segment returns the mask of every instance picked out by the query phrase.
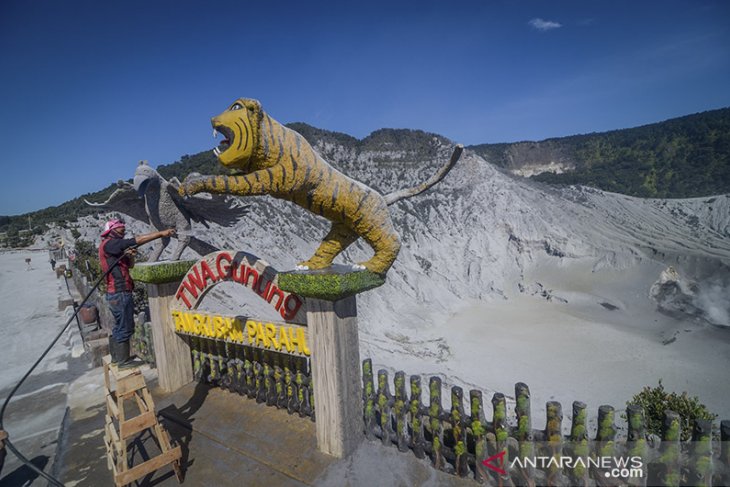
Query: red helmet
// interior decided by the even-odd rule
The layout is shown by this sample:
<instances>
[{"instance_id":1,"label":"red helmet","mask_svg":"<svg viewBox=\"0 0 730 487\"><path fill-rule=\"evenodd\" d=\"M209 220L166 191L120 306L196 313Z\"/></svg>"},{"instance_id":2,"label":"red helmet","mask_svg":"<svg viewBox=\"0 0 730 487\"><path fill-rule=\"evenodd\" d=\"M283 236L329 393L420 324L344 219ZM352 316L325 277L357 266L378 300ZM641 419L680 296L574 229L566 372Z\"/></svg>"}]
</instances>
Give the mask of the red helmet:
<instances>
[{"instance_id":1,"label":"red helmet","mask_svg":"<svg viewBox=\"0 0 730 487\"><path fill-rule=\"evenodd\" d=\"M111 231L116 230L120 231L120 232L125 230L125 224L122 220L116 219L110 219L104 226L104 228L101 234L102 237L106 237Z\"/></svg>"}]
</instances>

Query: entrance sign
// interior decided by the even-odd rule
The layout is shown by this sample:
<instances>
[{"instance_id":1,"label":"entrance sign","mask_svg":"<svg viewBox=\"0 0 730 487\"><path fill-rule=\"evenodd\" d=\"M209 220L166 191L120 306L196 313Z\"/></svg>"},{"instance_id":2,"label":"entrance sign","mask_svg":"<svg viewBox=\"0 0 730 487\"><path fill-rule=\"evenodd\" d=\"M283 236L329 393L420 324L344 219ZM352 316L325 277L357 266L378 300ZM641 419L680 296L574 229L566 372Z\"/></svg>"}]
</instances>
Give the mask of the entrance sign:
<instances>
[{"instance_id":1,"label":"entrance sign","mask_svg":"<svg viewBox=\"0 0 730 487\"><path fill-rule=\"evenodd\" d=\"M307 323L304 299L296 294L279 289L278 284L279 273L266 262L247 252L222 250L207 255L197 262L187 271L175 293L175 300L169 312L176 333L205 338L308 358L311 354L307 327L298 325ZM281 316L285 322L273 322L250 317L221 315L198 309L203 297L214 287L221 282L231 282L239 284L249 289L272 306Z\"/></svg>"},{"instance_id":2,"label":"entrance sign","mask_svg":"<svg viewBox=\"0 0 730 487\"><path fill-rule=\"evenodd\" d=\"M306 324L306 313L303 307L304 299L298 295L281 290L278 286L278 272L266 262L247 252L223 250L209 254L193 265L184 277L175 295L175 306L181 310L190 310L197 309L200 302L211 289L221 282L234 282L248 288L271 305L281 316L285 322L292 323Z\"/></svg>"},{"instance_id":3,"label":"entrance sign","mask_svg":"<svg viewBox=\"0 0 730 487\"><path fill-rule=\"evenodd\" d=\"M307 327L285 323L264 322L239 316L231 317L195 312L172 310L171 314L177 333L213 339L223 340L230 343L245 345L270 351L280 352L307 357L311 356Z\"/></svg>"}]
</instances>

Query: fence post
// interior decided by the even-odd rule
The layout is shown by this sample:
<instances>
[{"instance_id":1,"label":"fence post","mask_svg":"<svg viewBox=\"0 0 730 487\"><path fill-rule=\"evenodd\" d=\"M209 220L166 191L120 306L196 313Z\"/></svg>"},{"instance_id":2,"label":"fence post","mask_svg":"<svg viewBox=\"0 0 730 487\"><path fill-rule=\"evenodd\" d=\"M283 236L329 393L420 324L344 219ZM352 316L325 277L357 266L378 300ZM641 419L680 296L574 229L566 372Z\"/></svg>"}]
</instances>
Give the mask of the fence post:
<instances>
[{"instance_id":1,"label":"fence post","mask_svg":"<svg viewBox=\"0 0 730 487\"><path fill-rule=\"evenodd\" d=\"M393 432L391 426L391 408L394 402L393 396L390 392L389 387L388 372L384 369L379 369L377 377L378 386L377 393L377 400L379 416L379 423L381 435L381 440L384 446L390 446L392 441Z\"/></svg>"},{"instance_id":2,"label":"fence post","mask_svg":"<svg viewBox=\"0 0 730 487\"><path fill-rule=\"evenodd\" d=\"M486 481L488 477L483 463L487 456L487 423L485 418L482 391L473 389L470 392L470 430L474 443L475 461L475 480L480 483Z\"/></svg>"},{"instance_id":3,"label":"fence post","mask_svg":"<svg viewBox=\"0 0 730 487\"><path fill-rule=\"evenodd\" d=\"M235 391L242 396L246 394L245 382L245 378L244 363L240 356L242 352L238 348L234 348L236 356L234 361L235 365ZM292 379L289 376L288 379Z\"/></svg>"},{"instance_id":4,"label":"fence post","mask_svg":"<svg viewBox=\"0 0 730 487\"><path fill-rule=\"evenodd\" d=\"M395 387L395 396L393 405L393 409L396 428L395 433L397 446L400 452L404 452L408 451L408 446L409 440L408 436L406 419L407 409L407 399L405 387L405 372L399 370L395 375L394 383Z\"/></svg>"},{"instance_id":5,"label":"fence post","mask_svg":"<svg viewBox=\"0 0 730 487\"><path fill-rule=\"evenodd\" d=\"M192 363L190 348L187 342L175 333L175 327L170 312L171 306L175 299L175 294L182 279L189 269L196 262L192 261L174 261L168 262L139 263L131 269L131 275L134 281L146 283L149 301L151 326L159 384L162 389L167 392L175 391L193 380Z\"/></svg>"},{"instance_id":6,"label":"fence post","mask_svg":"<svg viewBox=\"0 0 730 487\"><path fill-rule=\"evenodd\" d=\"M646 425L643 407L631 403L627 408L628 427L629 427L627 442L628 455L632 457L641 457L643 461L647 458ZM638 478L631 478L627 479L628 485L637 486L647 485L648 468L646 464L642 462L642 476Z\"/></svg>"},{"instance_id":7,"label":"fence post","mask_svg":"<svg viewBox=\"0 0 730 487\"><path fill-rule=\"evenodd\" d=\"M590 450L588 438L586 411L587 405L579 401L574 401L572 407L572 421L570 438L571 456L576 459L582 459L582 465L577 462L573 467L568 470L569 480L572 485L586 485L588 481L588 468L584 466L587 462L589 456Z\"/></svg>"},{"instance_id":8,"label":"fence post","mask_svg":"<svg viewBox=\"0 0 730 487\"><path fill-rule=\"evenodd\" d=\"M464 477L469 473L467 448L466 427L466 421L463 402L463 389L457 386L453 386L451 392L451 404L450 421L452 429L451 431L453 439L454 448L454 462L457 476Z\"/></svg>"},{"instance_id":9,"label":"fence post","mask_svg":"<svg viewBox=\"0 0 730 487\"><path fill-rule=\"evenodd\" d=\"M295 377L295 383L297 387L297 398L299 415L302 417L312 414L310 400L309 388L310 386L307 377L306 378L301 370L297 370ZM255 383L254 379L251 380Z\"/></svg>"},{"instance_id":10,"label":"fence post","mask_svg":"<svg viewBox=\"0 0 730 487\"><path fill-rule=\"evenodd\" d=\"M191 359L193 371L193 380L197 382L205 382L204 372L206 359L204 346L202 338L195 336L187 336L186 338L191 349Z\"/></svg>"},{"instance_id":11,"label":"fence post","mask_svg":"<svg viewBox=\"0 0 730 487\"><path fill-rule=\"evenodd\" d=\"M547 419L545 431L545 437L548 444L550 456L559 459L562 455L563 448L562 427L563 416L561 403L556 401L550 401L546 403L546 413ZM551 462L547 469L547 485L558 485L562 484L562 470Z\"/></svg>"},{"instance_id":12,"label":"fence post","mask_svg":"<svg viewBox=\"0 0 730 487\"><path fill-rule=\"evenodd\" d=\"M375 438L375 390L373 382L372 360L369 358L363 361L362 368L363 380L364 426L366 437L371 440Z\"/></svg>"},{"instance_id":13,"label":"fence post","mask_svg":"<svg viewBox=\"0 0 730 487\"><path fill-rule=\"evenodd\" d=\"M720 468L719 485L730 485L730 420L722 420L720 424L720 454L719 458Z\"/></svg>"},{"instance_id":14,"label":"fence post","mask_svg":"<svg viewBox=\"0 0 730 487\"><path fill-rule=\"evenodd\" d=\"M712 421L708 419L695 419L694 424L690 454L689 471L687 480L690 485L701 486L712 486L713 461L712 440L711 436L712 430Z\"/></svg>"},{"instance_id":15,"label":"fence post","mask_svg":"<svg viewBox=\"0 0 730 487\"><path fill-rule=\"evenodd\" d=\"M267 362L264 365L264 377L265 399L267 406L272 406L276 405L278 396L276 389L276 382L274 372L275 371L274 367Z\"/></svg>"},{"instance_id":16,"label":"fence post","mask_svg":"<svg viewBox=\"0 0 730 487\"><path fill-rule=\"evenodd\" d=\"M675 412L667 410L664 414L662 441L660 448L661 453L659 460L661 468L659 480L662 484L668 487L679 487L681 478L680 463L680 450L681 420L679 414Z\"/></svg>"},{"instance_id":17,"label":"fence post","mask_svg":"<svg viewBox=\"0 0 730 487\"><path fill-rule=\"evenodd\" d=\"M616 430L614 422L615 420L615 409L609 405L601 405L598 411L598 422L595 448L596 446L596 455L603 457L613 457L615 450L615 441ZM595 474L600 477L606 475L606 471L600 468L595 468Z\"/></svg>"},{"instance_id":18,"label":"fence post","mask_svg":"<svg viewBox=\"0 0 730 487\"><path fill-rule=\"evenodd\" d=\"M244 372L245 393L248 398L255 398L255 389L256 385L254 371L254 358L252 352L248 351L248 355L245 356L243 368ZM298 372L298 374L295 378L295 384L297 384L297 392L301 379L301 372ZM299 406L296 411L300 411ZM299 399L297 395L297 400Z\"/></svg>"},{"instance_id":19,"label":"fence post","mask_svg":"<svg viewBox=\"0 0 730 487\"><path fill-rule=\"evenodd\" d=\"M503 393L497 392L492 396L493 414L492 426L495 442L493 450L495 453L505 451L504 462L504 469L507 474L500 477L502 483L508 485L512 482L510 470L506 467L510 464L510 459L508 446L509 430L507 420L507 410L506 399Z\"/></svg>"},{"instance_id":20,"label":"fence post","mask_svg":"<svg viewBox=\"0 0 730 487\"><path fill-rule=\"evenodd\" d=\"M254 362L254 372L256 388L255 391L255 399L257 403L261 403L265 402L266 398L266 389L265 382L264 367L261 362Z\"/></svg>"},{"instance_id":21,"label":"fence post","mask_svg":"<svg viewBox=\"0 0 730 487\"><path fill-rule=\"evenodd\" d=\"M421 397L421 377L418 375L410 375L410 382L411 396L409 404L411 438L411 445L413 449L415 456L420 459L425 458L425 442L423 430L423 423L422 419L423 411L423 407Z\"/></svg>"},{"instance_id":22,"label":"fence post","mask_svg":"<svg viewBox=\"0 0 730 487\"><path fill-rule=\"evenodd\" d=\"M443 470L444 466L442 453L443 437L443 429L442 422L443 410L441 396L442 398L442 383L440 378L432 376L429 380L429 431L431 435L431 456L432 464L436 469Z\"/></svg>"},{"instance_id":23,"label":"fence post","mask_svg":"<svg viewBox=\"0 0 730 487\"><path fill-rule=\"evenodd\" d=\"M520 382L515 384L515 393L516 403L515 410L517 421L516 439L518 440L520 458L532 458L534 454L533 435L531 417L530 392L529 387L524 383ZM520 469L521 485L529 485L530 481L534 478L534 470L531 465L526 465L524 468Z\"/></svg>"},{"instance_id":24,"label":"fence post","mask_svg":"<svg viewBox=\"0 0 730 487\"><path fill-rule=\"evenodd\" d=\"M293 414L296 410L296 386L294 380L294 375L290 369L286 367L285 372L285 376L286 400L286 404L287 410L289 414ZM243 373L244 378L242 380L242 390L245 390L245 373Z\"/></svg>"}]
</instances>

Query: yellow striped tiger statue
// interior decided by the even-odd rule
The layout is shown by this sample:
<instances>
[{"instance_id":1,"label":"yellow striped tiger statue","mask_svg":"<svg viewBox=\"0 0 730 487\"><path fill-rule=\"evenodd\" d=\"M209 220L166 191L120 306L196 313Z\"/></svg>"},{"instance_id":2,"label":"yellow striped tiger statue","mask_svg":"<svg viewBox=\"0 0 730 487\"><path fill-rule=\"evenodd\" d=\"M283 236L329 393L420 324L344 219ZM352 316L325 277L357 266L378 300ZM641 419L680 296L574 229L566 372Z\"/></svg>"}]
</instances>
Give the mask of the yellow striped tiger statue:
<instances>
[{"instance_id":1,"label":"yellow striped tiger statue","mask_svg":"<svg viewBox=\"0 0 730 487\"><path fill-rule=\"evenodd\" d=\"M385 196L336 170L323 159L299 133L284 126L265 113L257 100L241 98L237 100L225 111L212 119L214 135L221 134L226 138L214 151L221 164L227 168L241 170L245 175L227 176L211 176L191 175L179 186L179 193L184 197L200 192L231 194L242 196L267 195L290 201L333 222L331 229L310 259L297 265L297 269L317 270L330 266L334 258L361 236L375 252L371 259L354 267L365 269L384 276L392 265L400 249L400 239L392 223L387 205L424 191L444 178L460 157L463 147L458 145L449 161L426 182L416 187L395 192Z\"/></svg>"}]
</instances>

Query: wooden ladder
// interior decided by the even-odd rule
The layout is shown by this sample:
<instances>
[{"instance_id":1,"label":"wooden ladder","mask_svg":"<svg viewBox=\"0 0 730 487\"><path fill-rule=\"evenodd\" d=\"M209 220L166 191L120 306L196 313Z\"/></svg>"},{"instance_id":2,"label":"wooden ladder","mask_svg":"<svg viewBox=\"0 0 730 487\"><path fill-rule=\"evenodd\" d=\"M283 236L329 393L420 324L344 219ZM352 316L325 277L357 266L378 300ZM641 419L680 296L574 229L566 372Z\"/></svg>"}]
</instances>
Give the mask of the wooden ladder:
<instances>
[{"instance_id":1,"label":"wooden ladder","mask_svg":"<svg viewBox=\"0 0 730 487\"><path fill-rule=\"evenodd\" d=\"M169 437L167 432L157 419L154 403L143 376L139 368L119 370L116 365L111 365L111 359L109 355L102 358L105 379L107 412L104 438L107 451L108 467L113 473L115 485L121 487L129 484L171 463L178 481L182 483L182 475L180 463L181 455L181 446L172 447ZM129 440L148 429L157 441L161 453L138 465L129 468L127 452ZM124 406L127 401L135 403L139 412L136 416L128 416Z\"/></svg>"}]
</instances>

